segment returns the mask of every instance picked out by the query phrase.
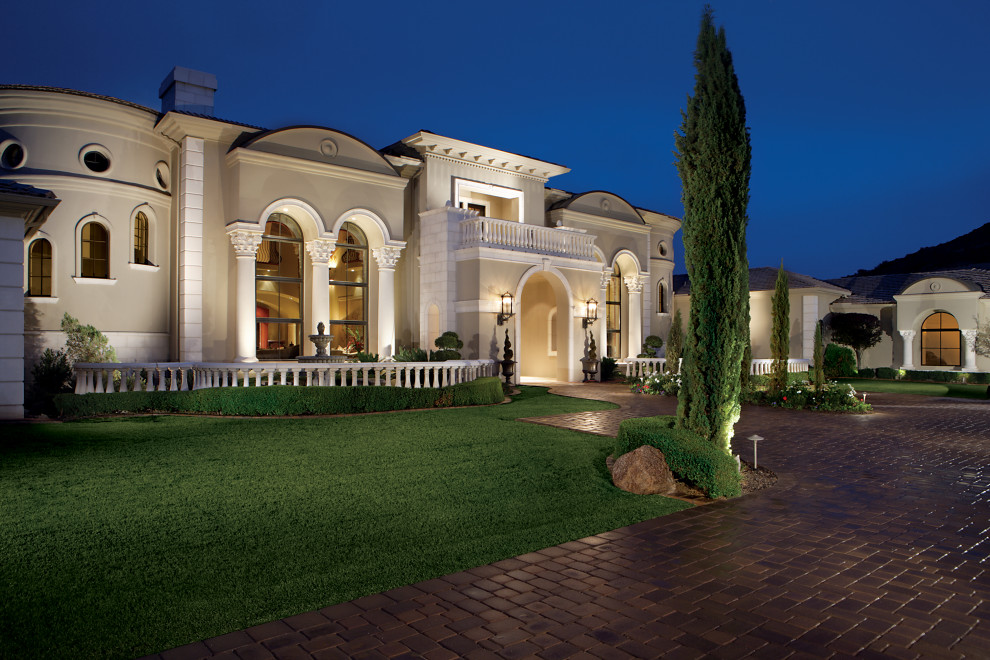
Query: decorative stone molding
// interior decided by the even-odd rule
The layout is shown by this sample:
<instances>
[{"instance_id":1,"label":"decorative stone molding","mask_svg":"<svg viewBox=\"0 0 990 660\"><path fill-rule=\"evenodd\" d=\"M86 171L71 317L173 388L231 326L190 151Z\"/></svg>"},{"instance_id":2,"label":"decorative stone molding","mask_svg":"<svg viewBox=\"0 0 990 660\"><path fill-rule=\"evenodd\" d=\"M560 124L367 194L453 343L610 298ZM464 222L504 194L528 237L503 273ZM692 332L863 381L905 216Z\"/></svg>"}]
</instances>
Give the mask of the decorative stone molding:
<instances>
[{"instance_id":1,"label":"decorative stone molding","mask_svg":"<svg viewBox=\"0 0 990 660\"><path fill-rule=\"evenodd\" d=\"M612 271L607 269L603 269L601 273L601 289L607 289L611 279L612 275Z\"/></svg>"},{"instance_id":2,"label":"decorative stone molding","mask_svg":"<svg viewBox=\"0 0 990 660\"><path fill-rule=\"evenodd\" d=\"M643 279L638 275L625 276L624 281L629 293L637 293L641 292L643 285Z\"/></svg>"},{"instance_id":3,"label":"decorative stone molding","mask_svg":"<svg viewBox=\"0 0 990 660\"><path fill-rule=\"evenodd\" d=\"M323 239L316 239L306 243L306 248L311 260L312 264L328 264L336 247L336 242L331 240Z\"/></svg>"},{"instance_id":4,"label":"decorative stone molding","mask_svg":"<svg viewBox=\"0 0 990 660\"><path fill-rule=\"evenodd\" d=\"M916 331L910 330L900 330L899 333L905 342L913 342L914 338L916 335Z\"/></svg>"},{"instance_id":5,"label":"decorative stone molding","mask_svg":"<svg viewBox=\"0 0 990 660\"><path fill-rule=\"evenodd\" d=\"M263 237L263 232L259 230L232 229L227 232L237 257L255 257Z\"/></svg>"},{"instance_id":6,"label":"decorative stone molding","mask_svg":"<svg viewBox=\"0 0 990 660\"><path fill-rule=\"evenodd\" d=\"M975 345L978 333L978 329L964 329L960 331L965 340L966 346L969 351L975 351Z\"/></svg>"},{"instance_id":7,"label":"decorative stone molding","mask_svg":"<svg viewBox=\"0 0 990 660\"><path fill-rule=\"evenodd\" d=\"M389 246L378 248L373 248L372 253L378 264L380 269L394 269L397 262L401 255L402 248Z\"/></svg>"}]
</instances>

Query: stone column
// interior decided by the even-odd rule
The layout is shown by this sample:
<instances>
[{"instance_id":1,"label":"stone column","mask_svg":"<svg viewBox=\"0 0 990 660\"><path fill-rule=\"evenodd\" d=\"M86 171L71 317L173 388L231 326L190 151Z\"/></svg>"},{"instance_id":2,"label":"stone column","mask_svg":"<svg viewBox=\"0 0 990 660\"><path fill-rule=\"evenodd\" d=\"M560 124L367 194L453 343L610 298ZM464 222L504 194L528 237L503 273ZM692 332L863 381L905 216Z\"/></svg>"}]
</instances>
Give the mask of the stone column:
<instances>
[{"instance_id":1,"label":"stone column","mask_svg":"<svg viewBox=\"0 0 990 660\"><path fill-rule=\"evenodd\" d=\"M259 246L262 241L263 233L260 229L246 229L242 227L235 227L227 230L228 236L235 251L237 263L236 300L236 349L235 362L257 362L256 351L256 302L255 287L256 253Z\"/></svg>"},{"instance_id":2,"label":"stone column","mask_svg":"<svg viewBox=\"0 0 990 660\"><path fill-rule=\"evenodd\" d=\"M329 294L329 262L336 247L335 241L324 239L316 239L305 244L310 257L312 281L311 288L311 334L317 334L317 326L321 321L328 325L330 313ZM304 351L308 354L309 348Z\"/></svg>"},{"instance_id":3,"label":"stone column","mask_svg":"<svg viewBox=\"0 0 990 660\"><path fill-rule=\"evenodd\" d=\"M903 330L899 331L903 341L903 352L902 369L913 369L913 342L916 332L912 330Z\"/></svg>"},{"instance_id":4,"label":"stone column","mask_svg":"<svg viewBox=\"0 0 990 660\"><path fill-rule=\"evenodd\" d=\"M204 194L204 165L205 139L186 136L182 141L180 153L178 255L178 292L179 360L196 362L203 360L203 325L202 320L204 279L203 275Z\"/></svg>"},{"instance_id":5,"label":"stone column","mask_svg":"<svg viewBox=\"0 0 990 660\"><path fill-rule=\"evenodd\" d=\"M628 316L629 322L628 339L628 358L635 358L642 345L642 293L643 279L637 274L623 278L628 292L629 303Z\"/></svg>"},{"instance_id":6,"label":"stone column","mask_svg":"<svg viewBox=\"0 0 990 660\"><path fill-rule=\"evenodd\" d=\"M371 251L379 266L378 291L378 352L382 360L395 354L395 295L394 286L395 266L401 254L402 247L386 246L379 248L375 248Z\"/></svg>"},{"instance_id":7,"label":"stone column","mask_svg":"<svg viewBox=\"0 0 990 660\"><path fill-rule=\"evenodd\" d=\"M965 343L965 360L963 366L963 370L976 371L976 352L975 348L978 329L966 329L960 331Z\"/></svg>"},{"instance_id":8,"label":"stone column","mask_svg":"<svg viewBox=\"0 0 990 660\"><path fill-rule=\"evenodd\" d=\"M607 288L612 275L611 270L606 269L601 272L601 281L599 301L599 320L594 328L593 332L597 332L596 342L599 356L599 360L607 356L607 311L608 307L606 303L607 299Z\"/></svg>"}]
</instances>

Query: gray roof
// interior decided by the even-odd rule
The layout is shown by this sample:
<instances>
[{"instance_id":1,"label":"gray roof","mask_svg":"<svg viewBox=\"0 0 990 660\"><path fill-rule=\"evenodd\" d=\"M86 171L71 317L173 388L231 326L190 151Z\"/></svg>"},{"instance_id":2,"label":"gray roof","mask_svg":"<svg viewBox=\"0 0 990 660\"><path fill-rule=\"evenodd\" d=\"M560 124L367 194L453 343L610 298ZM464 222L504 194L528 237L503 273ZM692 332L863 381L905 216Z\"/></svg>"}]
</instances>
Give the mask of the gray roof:
<instances>
[{"instance_id":1,"label":"gray roof","mask_svg":"<svg viewBox=\"0 0 990 660\"><path fill-rule=\"evenodd\" d=\"M847 297L845 301L859 303L894 303L894 295L899 294L916 282L933 277L943 277L956 280L969 286L971 290L983 292L983 298L990 297L990 270L979 268L971 268L900 274L853 276L831 279L827 281L852 291L852 295Z\"/></svg>"},{"instance_id":2,"label":"gray roof","mask_svg":"<svg viewBox=\"0 0 990 660\"><path fill-rule=\"evenodd\" d=\"M820 280L806 275L785 270L788 278L788 285L791 290L796 289L819 288L834 291L837 297L848 293L847 288L829 281ZM749 291L762 291L771 290L775 288L778 269L770 267L749 268ZM675 295L684 294L690 294L690 283L687 275L673 275L673 291Z\"/></svg>"},{"instance_id":3,"label":"gray roof","mask_svg":"<svg viewBox=\"0 0 990 660\"><path fill-rule=\"evenodd\" d=\"M0 179L0 193L12 194L38 198L55 199L56 195L52 191L36 188L26 184L19 183L13 180L5 179Z\"/></svg>"},{"instance_id":4,"label":"gray roof","mask_svg":"<svg viewBox=\"0 0 990 660\"><path fill-rule=\"evenodd\" d=\"M156 115L161 114L157 111L142 105L108 96L86 92L65 88L35 85L11 84L0 84L0 90L18 90L41 91L73 95L107 101L147 112Z\"/></svg>"}]
</instances>

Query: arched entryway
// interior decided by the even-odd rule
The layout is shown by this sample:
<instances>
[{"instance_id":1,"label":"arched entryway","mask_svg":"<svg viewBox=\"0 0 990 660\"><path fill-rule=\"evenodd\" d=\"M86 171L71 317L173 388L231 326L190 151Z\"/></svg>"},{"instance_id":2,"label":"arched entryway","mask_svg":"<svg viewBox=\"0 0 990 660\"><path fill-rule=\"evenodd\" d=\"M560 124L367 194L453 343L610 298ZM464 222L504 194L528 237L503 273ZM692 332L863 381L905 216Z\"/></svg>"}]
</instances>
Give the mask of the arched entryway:
<instances>
[{"instance_id":1,"label":"arched entryway","mask_svg":"<svg viewBox=\"0 0 990 660\"><path fill-rule=\"evenodd\" d=\"M551 271L538 271L532 273L522 284L519 299L519 318L516 343L520 378L567 381L571 380L574 372L571 329L572 321L572 311L570 305L570 296L562 278Z\"/></svg>"}]
</instances>

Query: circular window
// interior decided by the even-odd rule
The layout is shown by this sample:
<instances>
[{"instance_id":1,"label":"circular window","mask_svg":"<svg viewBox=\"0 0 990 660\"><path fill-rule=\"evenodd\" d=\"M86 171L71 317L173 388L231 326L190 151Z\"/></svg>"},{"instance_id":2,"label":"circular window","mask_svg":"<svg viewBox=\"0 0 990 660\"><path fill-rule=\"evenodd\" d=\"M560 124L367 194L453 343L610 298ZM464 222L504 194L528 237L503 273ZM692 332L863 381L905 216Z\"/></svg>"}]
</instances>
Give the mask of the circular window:
<instances>
[{"instance_id":1,"label":"circular window","mask_svg":"<svg viewBox=\"0 0 990 660\"><path fill-rule=\"evenodd\" d=\"M320 150L323 155L328 158L332 158L336 156L338 152L338 146L332 139L326 138L320 142Z\"/></svg>"},{"instance_id":2,"label":"circular window","mask_svg":"<svg viewBox=\"0 0 990 660\"><path fill-rule=\"evenodd\" d=\"M666 243L662 241L658 243L657 247L658 253L662 256L666 256L667 254L667 248Z\"/></svg>"},{"instance_id":3,"label":"circular window","mask_svg":"<svg viewBox=\"0 0 990 660\"><path fill-rule=\"evenodd\" d=\"M84 146L80 153L80 161L85 168L95 173L102 174L108 172L111 167L111 159L109 151L103 146L95 144Z\"/></svg>"},{"instance_id":4,"label":"circular window","mask_svg":"<svg viewBox=\"0 0 990 660\"><path fill-rule=\"evenodd\" d=\"M168 190L170 181L170 170L168 165L164 161L160 161L156 164L155 173L155 179L159 187L163 190Z\"/></svg>"},{"instance_id":5,"label":"circular window","mask_svg":"<svg viewBox=\"0 0 990 660\"><path fill-rule=\"evenodd\" d=\"M21 167L24 163L26 159L26 153L22 144L12 140L8 140L0 144L0 166L6 169L16 169Z\"/></svg>"}]
</instances>

